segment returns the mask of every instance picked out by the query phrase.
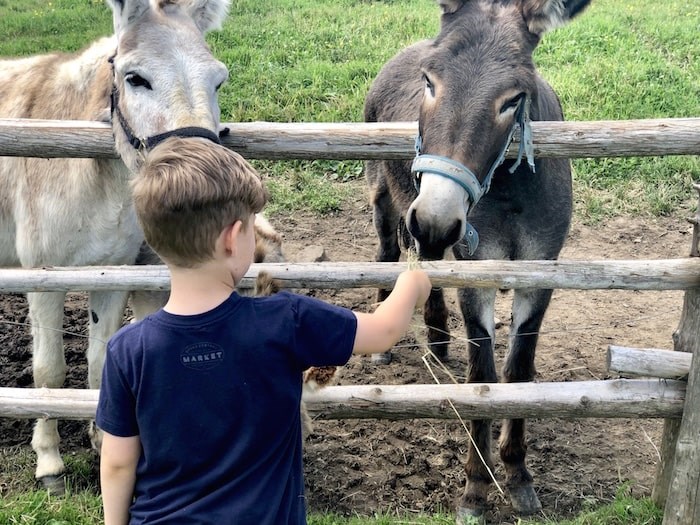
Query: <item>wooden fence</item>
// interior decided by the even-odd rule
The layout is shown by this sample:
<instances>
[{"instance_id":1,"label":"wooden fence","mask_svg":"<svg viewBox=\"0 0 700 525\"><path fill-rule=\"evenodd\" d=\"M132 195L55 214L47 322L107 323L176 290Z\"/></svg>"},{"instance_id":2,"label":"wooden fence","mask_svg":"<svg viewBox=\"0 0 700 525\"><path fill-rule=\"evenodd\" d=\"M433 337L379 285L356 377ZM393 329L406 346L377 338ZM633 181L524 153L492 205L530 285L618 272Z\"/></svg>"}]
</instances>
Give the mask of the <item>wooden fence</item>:
<instances>
[{"instance_id":1,"label":"wooden fence","mask_svg":"<svg viewBox=\"0 0 700 525\"><path fill-rule=\"evenodd\" d=\"M415 155L414 144L417 128L416 122L382 123L280 123L254 122L250 123L225 123L231 132L223 140L224 144L250 159L410 159ZM676 155L700 154L700 118L678 118L617 121L567 122L531 122L535 156L573 158ZM104 123L80 121L56 121L13 119L0 119L0 156L97 158L102 157L117 158L111 128ZM507 157L514 158L519 148L511 147Z\"/></svg>"},{"instance_id":2,"label":"wooden fence","mask_svg":"<svg viewBox=\"0 0 700 525\"><path fill-rule=\"evenodd\" d=\"M665 418L662 458L653 495L658 504L666 506L664 525L700 523L700 442L696 439L700 431L700 360L682 358L674 365L687 372L687 381L675 379L627 379L558 383L330 386L306 397L309 412L318 418L453 418L458 413L463 418L537 417L618 417ZM470 286L508 288L532 288L685 290L683 314L674 337L674 350L700 354L700 227L700 213L696 218L690 258L646 261L466 261L425 263L425 267L436 285L444 287ZM251 158L365 159L412 158L416 123L376 124L288 124L252 123L226 125L232 130L224 144ZM533 122L533 134L536 156L597 157L700 154L700 118L601 122ZM116 157L110 129L105 124L82 122L27 121L16 119L0 119L0 155L48 157ZM0 293L9 292L127 289L167 290L170 276L163 267L127 267L16 269L0 270ZM406 265L390 263L326 263L320 264L253 264L242 285L250 286L258 271L265 270L288 287L309 288L375 287L389 285ZM86 419L94 417L97 391L0 388L0 417ZM611 369L626 372L629 362L640 361L624 349L610 348ZM638 364L632 368L645 375L649 368Z\"/></svg>"}]
</instances>

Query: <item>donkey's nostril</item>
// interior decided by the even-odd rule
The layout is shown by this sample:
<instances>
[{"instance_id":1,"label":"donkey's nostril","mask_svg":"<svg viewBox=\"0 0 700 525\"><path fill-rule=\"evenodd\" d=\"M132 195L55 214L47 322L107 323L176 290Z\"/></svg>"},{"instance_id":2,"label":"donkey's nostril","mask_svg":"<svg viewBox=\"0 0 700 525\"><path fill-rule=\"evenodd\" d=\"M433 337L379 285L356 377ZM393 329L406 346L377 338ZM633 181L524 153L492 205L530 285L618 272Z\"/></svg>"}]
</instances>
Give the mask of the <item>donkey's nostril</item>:
<instances>
[{"instance_id":1,"label":"donkey's nostril","mask_svg":"<svg viewBox=\"0 0 700 525\"><path fill-rule=\"evenodd\" d=\"M410 208L406 217L406 223L408 231L415 241L420 258L426 260L439 260L443 258L445 250L450 246L458 242L463 234L462 229L463 223L459 220L449 222L441 227L439 224L434 224L435 219L429 220L421 216L416 208Z\"/></svg>"},{"instance_id":2,"label":"donkey's nostril","mask_svg":"<svg viewBox=\"0 0 700 525\"><path fill-rule=\"evenodd\" d=\"M407 223L408 227L408 230L415 240L416 239L420 241L421 233L420 227L418 222L417 215L415 208L410 208L408 214L408 219Z\"/></svg>"}]
</instances>

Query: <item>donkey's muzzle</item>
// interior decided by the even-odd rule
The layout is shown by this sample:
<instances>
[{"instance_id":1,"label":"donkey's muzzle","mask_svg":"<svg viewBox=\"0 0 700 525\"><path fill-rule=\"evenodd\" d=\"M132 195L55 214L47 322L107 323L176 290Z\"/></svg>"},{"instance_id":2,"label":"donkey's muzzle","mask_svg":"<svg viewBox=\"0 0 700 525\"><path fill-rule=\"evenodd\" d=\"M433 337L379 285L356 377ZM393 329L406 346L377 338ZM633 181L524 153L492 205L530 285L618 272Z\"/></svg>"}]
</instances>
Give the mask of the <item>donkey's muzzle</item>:
<instances>
[{"instance_id":1,"label":"donkey's muzzle","mask_svg":"<svg viewBox=\"0 0 700 525\"><path fill-rule=\"evenodd\" d=\"M417 252L420 258L424 260L440 260L444 258L445 251L461 240L465 225L462 220L458 219L452 222L446 229L438 228L430 221L422 221L419 217L416 209L412 207L409 210L406 222L408 230L416 243Z\"/></svg>"}]
</instances>

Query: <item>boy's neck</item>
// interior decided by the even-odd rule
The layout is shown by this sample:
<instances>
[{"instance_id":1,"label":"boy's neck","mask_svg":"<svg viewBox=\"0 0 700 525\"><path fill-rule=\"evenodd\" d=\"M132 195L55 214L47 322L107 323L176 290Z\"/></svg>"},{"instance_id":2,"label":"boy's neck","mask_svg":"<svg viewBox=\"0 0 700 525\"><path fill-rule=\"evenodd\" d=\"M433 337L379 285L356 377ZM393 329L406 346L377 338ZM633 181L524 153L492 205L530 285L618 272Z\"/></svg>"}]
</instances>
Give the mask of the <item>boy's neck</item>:
<instances>
[{"instance_id":1,"label":"boy's neck","mask_svg":"<svg viewBox=\"0 0 700 525\"><path fill-rule=\"evenodd\" d=\"M169 267L171 276L171 290L169 298L164 307L165 311L178 315L194 315L204 313L214 309L225 301L235 289L231 274L224 269L215 265L204 265L193 269L185 268Z\"/></svg>"}]
</instances>

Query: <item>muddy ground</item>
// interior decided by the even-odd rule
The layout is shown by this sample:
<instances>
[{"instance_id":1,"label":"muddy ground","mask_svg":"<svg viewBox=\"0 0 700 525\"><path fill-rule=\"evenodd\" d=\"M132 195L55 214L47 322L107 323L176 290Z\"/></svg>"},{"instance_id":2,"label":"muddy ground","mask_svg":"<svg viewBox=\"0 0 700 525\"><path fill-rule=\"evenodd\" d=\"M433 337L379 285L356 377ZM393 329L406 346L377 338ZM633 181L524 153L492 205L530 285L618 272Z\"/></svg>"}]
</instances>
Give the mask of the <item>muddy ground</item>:
<instances>
[{"instance_id":1,"label":"muddy ground","mask_svg":"<svg viewBox=\"0 0 700 525\"><path fill-rule=\"evenodd\" d=\"M377 512L428 513L451 511L464 486L463 462L466 456L467 434L459 422L440 420L383 421L356 420L348 421L315 421L315 431L306 444L305 458L309 510L365 515ZM528 461L546 517L567 518L589 505L612 500L621 484L627 483L634 495L649 495L653 484L662 422L654 420L530 420ZM671 336L678 323L682 300L682 292L589 291L556 290L543 325L536 361L538 381L573 381L611 378L604 361L608 344L642 347L672 348ZM574 222L562 259L596 259L665 258L686 256L690 250L691 228L682 216L658 219L617 218L593 227ZM330 261L372 261L376 240L363 186L359 182L355 199L336 214L319 218L302 213L272 219L275 226L284 234L286 256L292 261L307 257L309 245L321 246ZM1 295L0 300L0 385L12 387L32 387L30 343L25 299L20 295ZM423 351L412 343L423 335L419 326L396 350L392 365L377 368L366 357L355 357L339 374L337 384L403 384L435 382L422 360ZM68 383L74 388L85 385L85 304L83 294L69 294L65 319L67 357L70 367ZM0 489L11 492L14 454L28 449L31 436L31 421L0 419ZM450 323L455 342L451 343L449 369L462 377L466 361L465 337L455 301L456 295L452 289L447 294L453 312ZM374 300L373 290L305 291L355 309L369 309ZM83 422L61 422L62 450L67 454L85 451L90 447ZM506 293L498 298L497 314L505 323L499 330L496 351L499 369L505 357L510 296ZM506 499L494 488L491 493L490 522L515 523ZM502 482L501 468L497 461L496 476Z\"/></svg>"}]
</instances>

